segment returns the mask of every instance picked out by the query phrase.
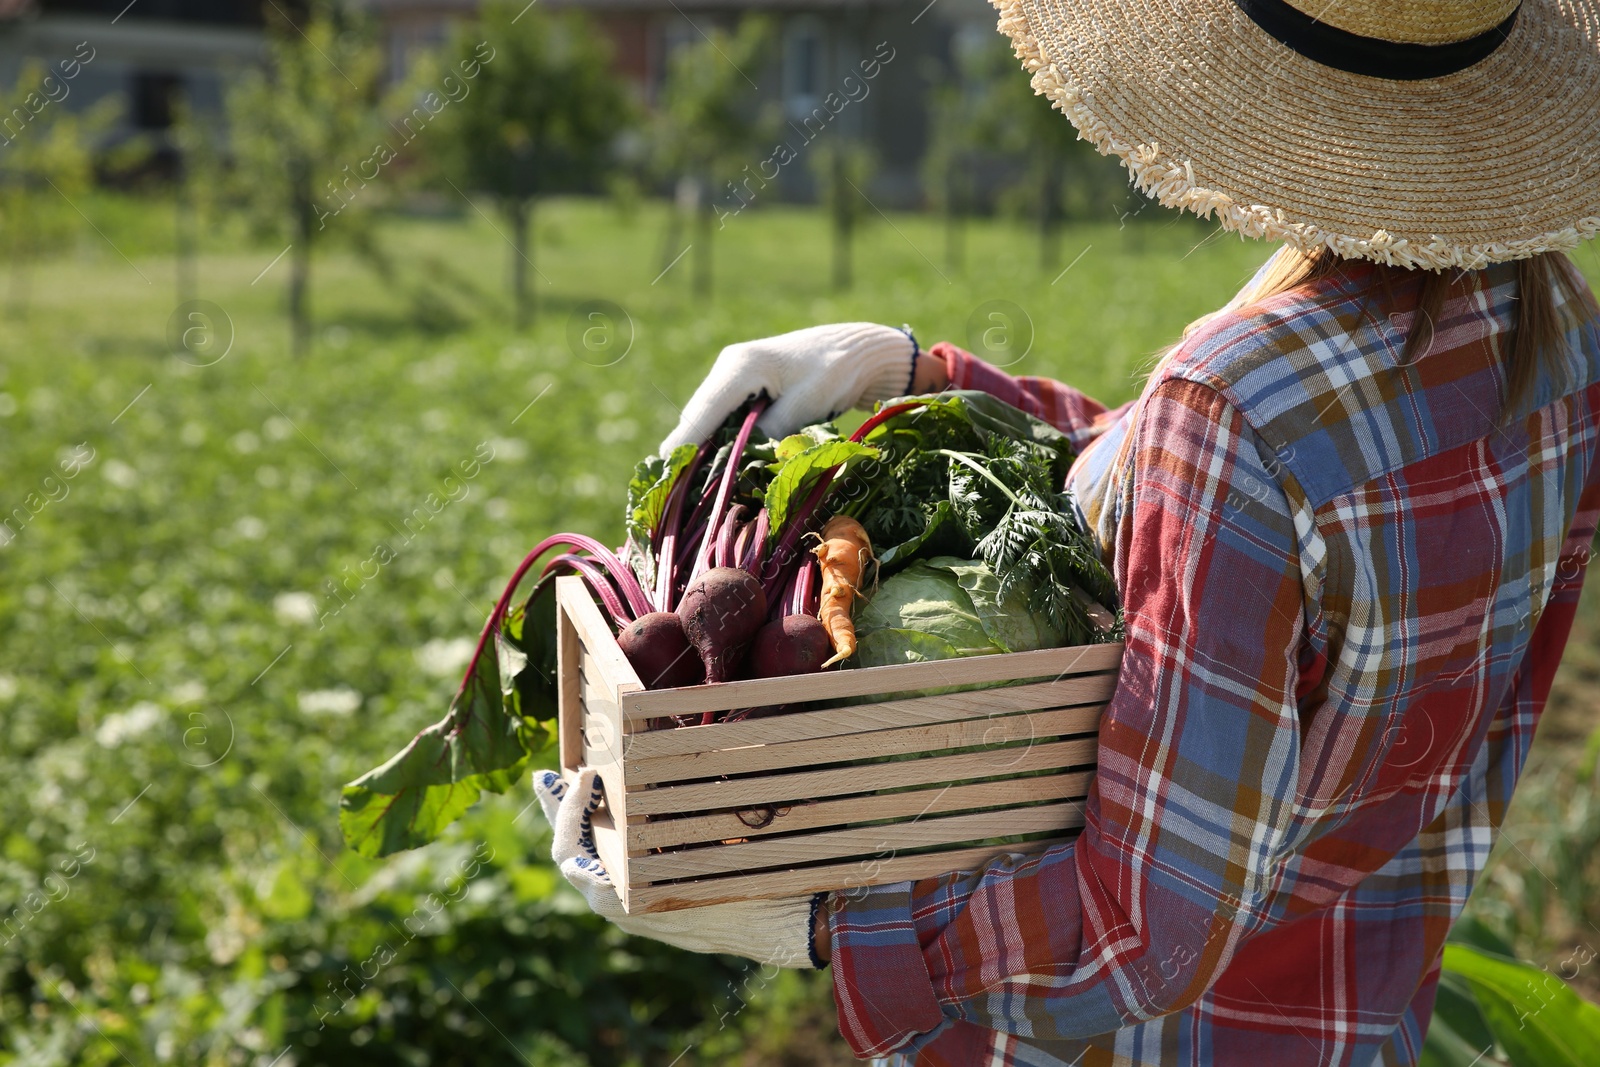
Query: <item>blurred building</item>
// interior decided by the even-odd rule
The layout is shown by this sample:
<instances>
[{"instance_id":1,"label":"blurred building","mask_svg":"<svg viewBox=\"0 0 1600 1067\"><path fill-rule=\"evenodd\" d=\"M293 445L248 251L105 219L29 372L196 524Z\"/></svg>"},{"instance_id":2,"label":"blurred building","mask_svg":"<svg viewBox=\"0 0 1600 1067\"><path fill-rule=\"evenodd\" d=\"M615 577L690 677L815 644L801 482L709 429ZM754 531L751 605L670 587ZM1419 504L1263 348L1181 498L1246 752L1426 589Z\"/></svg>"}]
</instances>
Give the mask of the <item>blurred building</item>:
<instances>
[{"instance_id":1,"label":"blurred building","mask_svg":"<svg viewBox=\"0 0 1600 1067\"><path fill-rule=\"evenodd\" d=\"M24 64L32 61L48 67L76 58L82 69L70 82L65 100L69 107L83 107L109 95L123 101L122 133L163 131L170 126L175 93L181 92L197 109L220 109L225 73L261 57L262 3L258 0L71 0L0 0L0 86L13 87Z\"/></svg>"},{"instance_id":2,"label":"blurred building","mask_svg":"<svg viewBox=\"0 0 1600 1067\"><path fill-rule=\"evenodd\" d=\"M779 104L789 130L781 134L797 150L827 127L825 135L857 139L875 150L879 166L873 194L887 205L910 206L920 200L920 165L928 144L930 87L950 69L949 58L962 36L993 37L995 15L984 0L541 0L541 7L582 10L592 15L611 39L617 72L632 83L647 106L655 100L675 49L701 41L714 25L730 29L747 13L760 12L775 21L779 44L764 66L744 72L757 102ZM446 40L454 23L472 14L477 0L359 0L383 27L391 77L403 77L412 54ZM814 194L809 167L786 167L778 184L782 195L809 200ZM863 86L862 65L876 60L877 74ZM850 102L833 112L843 98Z\"/></svg>"},{"instance_id":3,"label":"blurred building","mask_svg":"<svg viewBox=\"0 0 1600 1067\"><path fill-rule=\"evenodd\" d=\"M911 206L921 198L919 169L929 140L929 90L950 68L950 56L965 38L992 38L995 18L986 0L538 0L542 7L583 10L591 14L611 39L617 73L631 83L647 106L656 99L675 49L701 41L712 27L732 28L745 13L760 12L774 20L778 43L760 67L742 72L752 85L752 103L780 110L787 128L779 133L797 150L819 136L851 138L872 147L879 165L872 192L886 206ZM301 11L306 0L0 0L0 87L11 88L28 61L48 67L76 58L79 66L61 103L76 110L111 95L122 102L122 115L113 140L144 134L160 145L179 97L199 112L220 112L227 77L262 58L264 15ZM372 17L382 38L390 81L403 80L418 55L444 44L457 24L474 17L480 0L352 0ZM809 167L785 167L776 191L788 198L809 199L814 195Z\"/></svg>"}]
</instances>

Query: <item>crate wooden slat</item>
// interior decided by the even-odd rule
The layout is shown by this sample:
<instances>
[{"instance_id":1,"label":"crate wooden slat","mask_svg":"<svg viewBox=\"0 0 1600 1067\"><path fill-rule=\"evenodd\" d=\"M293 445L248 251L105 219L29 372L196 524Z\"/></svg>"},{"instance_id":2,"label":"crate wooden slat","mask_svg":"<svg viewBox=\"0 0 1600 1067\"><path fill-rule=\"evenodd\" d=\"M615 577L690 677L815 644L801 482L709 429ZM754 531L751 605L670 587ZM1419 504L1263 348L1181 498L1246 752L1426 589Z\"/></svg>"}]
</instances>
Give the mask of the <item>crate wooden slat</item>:
<instances>
[{"instance_id":1,"label":"crate wooden slat","mask_svg":"<svg viewBox=\"0 0 1600 1067\"><path fill-rule=\"evenodd\" d=\"M661 911L722 901L841 890L976 867L1006 853L1030 853L1067 839L1080 828L1096 755L1098 719L1115 686L1122 646L1107 644L653 691L646 691L613 639L611 629L579 578L557 580L560 750L564 771L594 765L605 785L606 802L595 820L596 846L629 912ZM804 699L804 710L730 723L650 730L650 719L793 703Z\"/></svg>"},{"instance_id":2,"label":"crate wooden slat","mask_svg":"<svg viewBox=\"0 0 1600 1067\"><path fill-rule=\"evenodd\" d=\"M641 855L649 849L682 844L706 843L810 829L840 827L853 822L911 817L990 807L1007 807L1038 801L1079 798L1086 794L1091 773L1086 771L1008 780L988 781L885 794L876 794L810 802L789 806L638 822L628 826L626 837L629 856Z\"/></svg>"}]
</instances>

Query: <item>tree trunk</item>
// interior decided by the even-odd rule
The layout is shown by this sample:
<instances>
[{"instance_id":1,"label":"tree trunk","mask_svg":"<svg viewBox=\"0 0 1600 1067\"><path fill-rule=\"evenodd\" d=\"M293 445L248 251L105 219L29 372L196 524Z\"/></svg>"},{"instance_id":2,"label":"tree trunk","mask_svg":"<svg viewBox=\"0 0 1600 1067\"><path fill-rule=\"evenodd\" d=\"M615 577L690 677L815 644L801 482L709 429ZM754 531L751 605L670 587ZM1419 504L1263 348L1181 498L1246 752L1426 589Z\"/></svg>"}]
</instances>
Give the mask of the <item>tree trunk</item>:
<instances>
[{"instance_id":1,"label":"tree trunk","mask_svg":"<svg viewBox=\"0 0 1600 1067\"><path fill-rule=\"evenodd\" d=\"M693 292L697 296L709 299L712 293L712 245L714 213L712 207L709 184L701 181L695 209L697 234L695 244Z\"/></svg>"},{"instance_id":2,"label":"tree trunk","mask_svg":"<svg viewBox=\"0 0 1600 1067\"><path fill-rule=\"evenodd\" d=\"M291 325L292 352L297 358L309 353L311 337L309 291L315 206L310 185L309 166L302 163L293 167L291 178L294 199L293 238L289 287L289 314Z\"/></svg>"},{"instance_id":3,"label":"tree trunk","mask_svg":"<svg viewBox=\"0 0 1600 1067\"><path fill-rule=\"evenodd\" d=\"M1061 198L1062 176L1060 158L1048 155L1040 162L1039 215L1040 251L1040 266L1046 272L1053 272L1059 267L1061 227L1063 214Z\"/></svg>"},{"instance_id":4,"label":"tree trunk","mask_svg":"<svg viewBox=\"0 0 1600 1067\"><path fill-rule=\"evenodd\" d=\"M945 177L945 258L948 268L954 273L962 273L964 269L965 248L964 235L964 203L961 193L961 183L958 165L952 161L947 170Z\"/></svg>"},{"instance_id":5,"label":"tree trunk","mask_svg":"<svg viewBox=\"0 0 1600 1067\"><path fill-rule=\"evenodd\" d=\"M511 284L515 329L524 330L533 322L535 310L534 297L529 293L528 270L531 264L530 236L534 202L530 199L512 199L505 202L504 209L512 230L513 253L511 263Z\"/></svg>"},{"instance_id":6,"label":"tree trunk","mask_svg":"<svg viewBox=\"0 0 1600 1067\"><path fill-rule=\"evenodd\" d=\"M176 277L177 297L180 304L195 299L197 294L196 239L193 202L187 181L181 170L179 179L175 184L175 231Z\"/></svg>"},{"instance_id":7,"label":"tree trunk","mask_svg":"<svg viewBox=\"0 0 1600 1067\"><path fill-rule=\"evenodd\" d=\"M851 287L852 217L854 206L847 198L843 150L836 148L831 161L833 241L833 289L840 292L846 291Z\"/></svg>"}]
</instances>

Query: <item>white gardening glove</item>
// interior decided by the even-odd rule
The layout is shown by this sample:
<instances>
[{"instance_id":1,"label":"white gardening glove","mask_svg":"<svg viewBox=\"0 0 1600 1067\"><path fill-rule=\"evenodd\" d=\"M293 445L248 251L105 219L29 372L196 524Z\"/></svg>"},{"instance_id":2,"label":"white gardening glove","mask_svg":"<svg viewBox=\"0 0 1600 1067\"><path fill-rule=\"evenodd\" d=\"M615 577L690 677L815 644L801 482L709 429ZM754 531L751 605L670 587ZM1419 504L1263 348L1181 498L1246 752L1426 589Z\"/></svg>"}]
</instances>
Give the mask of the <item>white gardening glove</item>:
<instances>
[{"instance_id":1,"label":"white gardening glove","mask_svg":"<svg viewBox=\"0 0 1600 1067\"><path fill-rule=\"evenodd\" d=\"M733 344L723 349L707 376L685 407L678 425L661 444L661 455L685 443L704 443L740 404L764 391L774 401L756 424L770 436L778 437L859 406L909 392L917 349L907 331L875 324L858 322L811 327L772 337Z\"/></svg>"},{"instance_id":2,"label":"white gardening glove","mask_svg":"<svg viewBox=\"0 0 1600 1067\"><path fill-rule=\"evenodd\" d=\"M651 938L691 952L737 955L781 967L809 969L821 966L812 951L812 929L823 895L777 900L727 903L654 914L627 915L595 848L590 818L603 797L603 786L594 768L582 768L571 788L556 771L542 770L533 772L534 789L546 816L554 828L552 856L564 877L582 894L592 910L630 934Z\"/></svg>"}]
</instances>

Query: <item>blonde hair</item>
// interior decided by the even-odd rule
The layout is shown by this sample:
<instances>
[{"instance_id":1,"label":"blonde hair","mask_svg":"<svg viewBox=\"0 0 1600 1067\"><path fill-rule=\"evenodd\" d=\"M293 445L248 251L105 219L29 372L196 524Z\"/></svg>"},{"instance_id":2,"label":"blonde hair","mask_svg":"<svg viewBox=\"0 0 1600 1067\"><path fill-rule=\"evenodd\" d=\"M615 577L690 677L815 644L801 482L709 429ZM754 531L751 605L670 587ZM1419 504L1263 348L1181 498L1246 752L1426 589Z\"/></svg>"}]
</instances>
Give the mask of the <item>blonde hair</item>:
<instances>
[{"instance_id":1,"label":"blonde hair","mask_svg":"<svg viewBox=\"0 0 1600 1067\"><path fill-rule=\"evenodd\" d=\"M1517 305L1515 327L1503 344L1503 417L1510 417L1530 395L1545 363L1553 367L1567 346L1566 332L1593 315L1593 304L1582 295L1587 287L1563 253L1549 252L1516 261ZM1462 273L1401 268L1378 264L1364 297L1361 311L1364 317L1380 301L1391 312L1404 310L1399 294L1410 284L1416 283L1415 315L1402 352L1401 364L1408 364L1426 354L1434 337L1437 322L1451 289ZM1223 309L1195 320L1182 331L1183 341L1224 311L1241 312L1269 298L1344 271L1347 261L1325 248L1311 255L1287 245L1270 261L1265 270ZM1175 345L1159 353L1158 367L1179 346Z\"/></svg>"}]
</instances>

